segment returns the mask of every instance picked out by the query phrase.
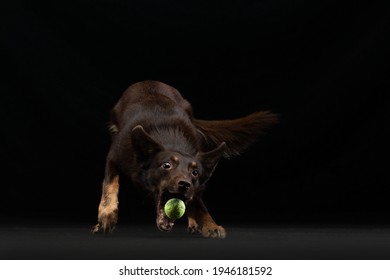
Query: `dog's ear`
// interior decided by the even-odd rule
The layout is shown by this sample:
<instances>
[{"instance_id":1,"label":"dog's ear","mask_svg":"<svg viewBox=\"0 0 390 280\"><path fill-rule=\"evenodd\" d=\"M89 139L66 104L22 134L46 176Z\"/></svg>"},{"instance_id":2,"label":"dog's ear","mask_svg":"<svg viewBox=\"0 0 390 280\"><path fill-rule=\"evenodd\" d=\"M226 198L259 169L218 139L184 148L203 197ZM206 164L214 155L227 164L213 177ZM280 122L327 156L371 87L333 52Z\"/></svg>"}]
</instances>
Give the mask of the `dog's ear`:
<instances>
[{"instance_id":1,"label":"dog's ear","mask_svg":"<svg viewBox=\"0 0 390 280\"><path fill-rule=\"evenodd\" d=\"M153 139L143 128L141 125L136 125L138 126L134 127L131 133L131 141L137 161L141 161L143 162L151 158L152 156L161 151L164 150L164 147Z\"/></svg>"},{"instance_id":2,"label":"dog's ear","mask_svg":"<svg viewBox=\"0 0 390 280\"><path fill-rule=\"evenodd\" d=\"M226 147L226 143L224 142L223 142L216 148L208 152L204 153L199 153L198 158L202 165L205 174L203 174L204 178L202 183L205 183L211 176L220 159L225 151Z\"/></svg>"}]
</instances>

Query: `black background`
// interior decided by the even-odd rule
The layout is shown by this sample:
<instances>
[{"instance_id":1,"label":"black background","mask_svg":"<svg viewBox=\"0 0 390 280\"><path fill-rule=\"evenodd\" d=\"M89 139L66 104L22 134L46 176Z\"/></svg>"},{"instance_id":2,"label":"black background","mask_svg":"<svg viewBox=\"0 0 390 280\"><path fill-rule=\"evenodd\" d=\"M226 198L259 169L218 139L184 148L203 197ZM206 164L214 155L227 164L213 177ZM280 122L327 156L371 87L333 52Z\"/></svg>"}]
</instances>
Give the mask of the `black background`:
<instances>
[{"instance_id":1,"label":"black background","mask_svg":"<svg viewBox=\"0 0 390 280\"><path fill-rule=\"evenodd\" d=\"M56 1L46 2L14 0L0 2L1 58L2 75L1 90L1 173L0 214L3 218L40 218L52 221L86 221L92 225L96 220L105 158L110 142L107 126L109 111L129 84L148 79L159 80L175 87L192 103L196 117L206 119L225 119L239 117L257 110L271 110L281 115L281 122L241 157L221 161L208 187L205 199L211 213L218 222L246 222L258 224L277 221L314 223L336 222L387 223L390 212L389 204L388 141L390 108L388 71L389 59L389 9L376 1L347 3L340 1L193 1ZM145 193L134 190L129 181L123 179L120 194L120 222L139 222L154 223L154 206Z\"/></svg>"}]
</instances>

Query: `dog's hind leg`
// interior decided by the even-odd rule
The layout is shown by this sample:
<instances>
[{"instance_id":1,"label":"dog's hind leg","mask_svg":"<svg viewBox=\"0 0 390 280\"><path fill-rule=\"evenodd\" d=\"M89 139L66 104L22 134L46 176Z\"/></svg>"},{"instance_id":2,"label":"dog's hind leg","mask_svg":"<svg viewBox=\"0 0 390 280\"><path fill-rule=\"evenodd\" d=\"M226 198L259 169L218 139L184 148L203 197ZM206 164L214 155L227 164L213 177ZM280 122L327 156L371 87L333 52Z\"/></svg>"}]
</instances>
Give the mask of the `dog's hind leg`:
<instances>
[{"instance_id":1,"label":"dog's hind leg","mask_svg":"<svg viewBox=\"0 0 390 280\"><path fill-rule=\"evenodd\" d=\"M92 233L103 231L105 234L110 233L114 230L117 222L118 216L118 204L119 182L119 177L117 172L109 160L106 165L105 177L103 183L101 200L99 205L98 212L98 224L92 228Z\"/></svg>"},{"instance_id":2,"label":"dog's hind leg","mask_svg":"<svg viewBox=\"0 0 390 280\"><path fill-rule=\"evenodd\" d=\"M221 226L217 225L209 213L201 197L199 196L194 198L191 202L189 202L187 207L188 225L188 231L192 233L198 232L202 234L203 237L220 238L226 238L226 233L225 229Z\"/></svg>"}]
</instances>

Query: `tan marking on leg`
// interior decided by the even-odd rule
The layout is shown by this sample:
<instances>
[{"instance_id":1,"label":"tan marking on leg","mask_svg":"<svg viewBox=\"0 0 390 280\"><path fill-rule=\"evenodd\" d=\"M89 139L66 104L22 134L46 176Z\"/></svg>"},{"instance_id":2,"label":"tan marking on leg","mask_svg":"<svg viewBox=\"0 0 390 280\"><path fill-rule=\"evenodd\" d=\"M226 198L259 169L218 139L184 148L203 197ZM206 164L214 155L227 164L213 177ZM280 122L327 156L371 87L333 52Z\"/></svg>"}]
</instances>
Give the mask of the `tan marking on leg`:
<instances>
[{"instance_id":1,"label":"tan marking on leg","mask_svg":"<svg viewBox=\"0 0 390 280\"><path fill-rule=\"evenodd\" d=\"M226 233L225 229L221 226L217 225L209 213L201 213L204 215L201 215L200 220L202 221L201 224L201 232L204 237L219 238L224 238L226 237Z\"/></svg>"},{"instance_id":2,"label":"tan marking on leg","mask_svg":"<svg viewBox=\"0 0 390 280\"><path fill-rule=\"evenodd\" d=\"M103 183L103 187L101 201L99 207L99 212L104 210L109 211L110 209L114 209L118 208L118 203L119 183L119 176L115 176L112 181L108 184Z\"/></svg>"},{"instance_id":3,"label":"tan marking on leg","mask_svg":"<svg viewBox=\"0 0 390 280\"><path fill-rule=\"evenodd\" d=\"M225 229L221 226L217 225L207 210L202 201L198 201L198 203L193 204L191 208L193 208L187 212L188 218L188 232L200 232L204 237L219 238L226 238L226 233Z\"/></svg>"},{"instance_id":4,"label":"tan marking on leg","mask_svg":"<svg viewBox=\"0 0 390 280\"><path fill-rule=\"evenodd\" d=\"M198 224L194 218L190 217L188 217L188 228L187 228L190 233L200 233L200 228Z\"/></svg>"},{"instance_id":5,"label":"tan marking on leg","mask_svg":"<svg viewBox=\"0 0 390 280\"><path fill-rule=\"evenodd\" d=\"M102 230L106 233L112 232L114 229L117 222L118 214L118 204L119 182L119 176L115 176L111 182L107 184L103 182L103 188L101 200L99 205L98 214L98 224L94 227L92 231L95 232Z\"/></svg>"}]
</instances>

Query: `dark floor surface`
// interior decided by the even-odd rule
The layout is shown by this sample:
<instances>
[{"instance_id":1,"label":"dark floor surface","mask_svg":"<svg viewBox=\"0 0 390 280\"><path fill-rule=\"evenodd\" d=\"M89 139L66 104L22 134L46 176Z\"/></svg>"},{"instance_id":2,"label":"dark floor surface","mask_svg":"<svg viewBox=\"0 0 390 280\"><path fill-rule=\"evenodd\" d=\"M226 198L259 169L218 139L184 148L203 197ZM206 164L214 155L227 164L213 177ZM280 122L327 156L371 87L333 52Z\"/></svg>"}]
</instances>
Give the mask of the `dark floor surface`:
<instances>
[{"instance_id":1,"label":"dark floor surface","mask_svg":"<svg viewBox=\"0 0 390 280\"><path fill-rule=\"evenodd\" d=\"M93 235L89 233L89 225L81 224L48 226L50 224L30 225L4 225L0 225L0 259L265 259L269 260L288 259L390 259L390 226L335 225L331 226L319 225L315 226L293 225L284 226L280 225L246 226L225 225L227 232L227 238L223 240L203 238L197 235L188 234L184 225L177 225L172 232L168 233L159 232L154 225L119 225L113 234L107 237L101 234Z\"/></svg>"}]
</instances>

